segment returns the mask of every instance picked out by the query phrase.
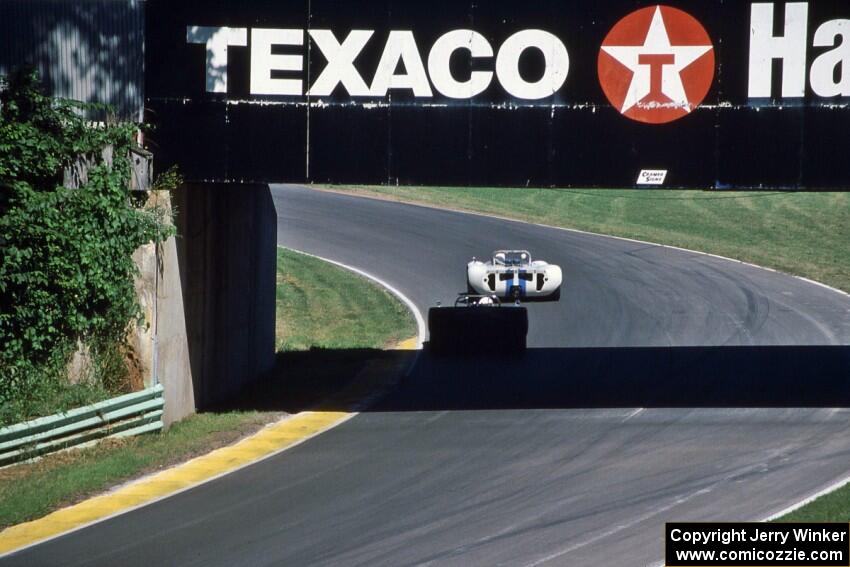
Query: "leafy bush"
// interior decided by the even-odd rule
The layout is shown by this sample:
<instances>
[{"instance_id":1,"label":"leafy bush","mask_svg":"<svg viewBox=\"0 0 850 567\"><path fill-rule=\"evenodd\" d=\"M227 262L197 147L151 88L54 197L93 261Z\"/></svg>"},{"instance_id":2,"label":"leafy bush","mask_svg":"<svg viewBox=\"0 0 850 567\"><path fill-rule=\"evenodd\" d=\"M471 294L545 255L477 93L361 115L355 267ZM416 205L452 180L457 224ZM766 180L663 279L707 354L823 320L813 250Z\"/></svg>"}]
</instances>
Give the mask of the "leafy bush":
<instances>
[{"instance_id":1,"label":"leafy bush","mask_svg":"<svg viewBox=\"0 0 850 567\"><path fill-rule=\"evenodd\" d=\"M81 116L81 110L94 106L47 97L40 90L34 72L17 72L8 78L5 90L0 95L0 407L0 421L29 416L47 395L65 389L67 361L79 343L89 345L96 367L108 367L115 374L115 353L125 341L129 323L141 315L132 280L136 270L131 255L140 245L166 239L172 232L159 211L145 210L134 204L128 190L131 164L128 153L133 144L137 127L132 124L91 125ZM91 161L86 182L77 189L63 187L63 171L83 157ZM103 149L112 147L112 164L103 158ZM114 377L102 383L117 383Z\"/></svg>"}]
</instances>

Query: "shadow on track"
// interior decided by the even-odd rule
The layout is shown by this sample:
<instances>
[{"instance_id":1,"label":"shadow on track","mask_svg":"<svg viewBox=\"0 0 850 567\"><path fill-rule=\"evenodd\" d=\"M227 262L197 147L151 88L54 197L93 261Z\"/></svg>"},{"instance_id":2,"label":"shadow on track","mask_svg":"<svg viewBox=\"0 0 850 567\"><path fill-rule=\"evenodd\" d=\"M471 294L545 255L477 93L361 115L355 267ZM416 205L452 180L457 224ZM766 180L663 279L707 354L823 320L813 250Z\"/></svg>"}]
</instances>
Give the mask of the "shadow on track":
<instances>
[{"instance_id":1,"label":"shadow on track","mask_svg":"<svg viewBox=\"0 0 850 567\"><path fill-rule=\"evenodd\" d=\"M465 410L655 407L850 407L850 346L773 346L769 347L694 347L531 349L517 356L479 355L472 357L437 357L424 352L413 370L365 412ZM237 404L240 409L297 411L314 407L326 410L348 410L333 402L327 402L328 395L353 383L367 364L404 361L399 357L411 358L415 353L394 351L356 350L344 351L316 350L280 355L277 370L247 391Z\"/></svg>"},{"instance_id":2,"label":"shadow on track","mask_svg":"<svg viewBox=\"0 0 850 567\"><path fill-rule=\"evenodd\" d=\"M281 411L292 413L313 409L344 411L350 409L335 401L331 401L337 393L354 385L358 380L362 380L364 371L372 365L402 362L413 357L414 353L403 351L385 351L373 349L351 349L339 350L314 348L308 351L284 352L277 353L275 367L261 379L245 388L236 398L215 406L204 408L205 411L233 410Z\"/></svg>"},{"instance_id":3,"label":"shadow on track","mask_svg":"<svg viewBox=\"0 0 850 567\"><path fill-rule=\"evenodd\" d=\"M850 347L795 347L721 347L530 349L524 355L514 358L479 357L474 359L446 359L423 357L414 374L375 407L374 411L450 410L473 409L652 407L825 407L850 406Z\"/></svg>"}]
</instances>

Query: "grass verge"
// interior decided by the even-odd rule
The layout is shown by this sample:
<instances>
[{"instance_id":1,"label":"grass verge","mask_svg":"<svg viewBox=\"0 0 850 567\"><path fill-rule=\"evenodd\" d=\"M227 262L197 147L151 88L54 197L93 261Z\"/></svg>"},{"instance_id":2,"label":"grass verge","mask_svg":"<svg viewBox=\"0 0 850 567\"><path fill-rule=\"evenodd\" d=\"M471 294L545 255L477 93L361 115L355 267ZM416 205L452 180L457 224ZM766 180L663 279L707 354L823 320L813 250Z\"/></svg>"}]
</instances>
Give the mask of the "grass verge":
<instances>
[{"instance_id":1,"label":"grass verge","mask_svg":"<svg viewBox=\"0 0 850 567\"><path fill-rule=\"evenodd\" d=\"M415 322L409 310L386 290L358 275L310 256L286 249L278 248L277 297L277 325L278 349L289 352L308 350L312 348L341 350L384 348L416 334Z\"/></svg>"},{"instance_id":2,"label":"grass verge","mask_svg":"<svg viewBox=\"0 0 850 567\"><path fill-rule=\"evenodd\" d=\"M822 496L800 508L776 520L778 522L827 522L846 523L850 522L850 485L846 485L834 491Z\"/></svg>"},{"instance_id":3,"label":"grass verge","mask_svg":"<svg viewBox=\"0 0 850 567\"><path fill-rule=\"evenodd\" d=\"M289 354L298 358L297 373L315 378L320 385L311 387L302 380L296 386L280 382L275 393L280 399L263 398L266 405L256 404L238 411L229 410L195 415L173 426L167 432L120 440L108 440L92 447L49 455L38 461L0 469L0 529L43 516L51 511L82 500L118 484L184 461L234 442L278 419L302 400L316 400L316 393L301 391L312 388L325 394L348 381L335 377L322 378L328 369L335 373L357 371L367 360L359 353L381 348L415 334L415 322L405 307L391 295L366 279L312 257L281 249L278 255L277 278L277 320L278 342ZM337 358L353 359L357 362L342 364L317 355L323 349L334 349Z\"/></svg>"},{"instance_id":4,"label":"grass verge","mask_svg":"<svg viewBox=\"0 0 850 567\"><path fill-rule=\"evenodd\" d=\"M819 281L850 292L850 193L807 193L602 190L360 186L348 187L333 186L329 189L442 207L504 216L532 222L649 241L717 254L758 264Z\"/></svg>"},{"instance_id":5,"label":"grass verge","mask_svg":"<svg viewBox=\"0 0 850 567\"><path fill-rule=\"evenodd\" d=\"M346 187L333 186L328 189L421 204L497 215L533 222L649 241L717 254L774 268L784 272L807 277L850 292L850 193L806 193L529 189L364 186ZM850 522L850 484L782 517L778 521Z\"/></svg>"},{"instance_id":6,"label":"grass verge","mask_svg":"<svg viewBox=\"0 0 850 567\"><path fill-rule=\"evenodd\" d=\"M5 527L43 516L51 511L103 491L123 481L146 474L208 452L215 448L229 444L275 420L280 414L265 412L233 412L217 414L198 414L172 426L167 432L118 440L107 440L91 447L54 454L35 462L0 469L0 527Z\"/></svg>"},{"instance_id":7,"label":"grass verge","mask_svg":"<svg viewBox=\"0 0 850 567\"><path fill-rule=\"evenodd\" d=\"M87 341L85 348L86 357L79 357L77 365L70 363L68 358L77 354L59 352L53 358L38 366L26 371L26 385L16 389L16 394L0 403L0 428L79 407L143 389L143 375L137 357L131 350L109 340Z\"/></svg>"},{"instance_id":8,"label":"grass verge","mask_svg":"<svg viewBox=\"0 0 850 567\"><path fill-rule=\"evenodd\" d=\"M38 381L35 387L30 390L28 398L24 400L14 399L0 405L0 427L5 427L21 422L39 418L108 399L121 394L112 394L98 382L84 382L73 384L69 382L63 369L60 376L46 380Z\"/></svg>"}]
</instances>

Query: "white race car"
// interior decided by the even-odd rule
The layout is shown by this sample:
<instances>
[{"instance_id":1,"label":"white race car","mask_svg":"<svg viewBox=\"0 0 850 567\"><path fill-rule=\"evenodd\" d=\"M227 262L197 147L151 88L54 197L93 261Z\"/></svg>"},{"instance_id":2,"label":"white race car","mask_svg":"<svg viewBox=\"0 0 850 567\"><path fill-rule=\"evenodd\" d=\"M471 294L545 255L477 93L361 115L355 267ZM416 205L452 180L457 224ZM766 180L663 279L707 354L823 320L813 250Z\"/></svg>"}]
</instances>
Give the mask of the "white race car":
<instances>
[{"instance_id":1,"label":"white race car","mask_svg":"<svg viewBox=\"0 0 850 567\"><path fill-rule=\"evenodd\" d=\"M500 250L493 253L491 261L485 263L474 258L467 266L468 292L476 294L485 295L494 294L502 298L517 300L526 300L530 299L558 301L560 297L560 288L562 281L562 271L559 266L542 261L533 261L529 252L524 250Z\"/></svg>"}]
</instances>

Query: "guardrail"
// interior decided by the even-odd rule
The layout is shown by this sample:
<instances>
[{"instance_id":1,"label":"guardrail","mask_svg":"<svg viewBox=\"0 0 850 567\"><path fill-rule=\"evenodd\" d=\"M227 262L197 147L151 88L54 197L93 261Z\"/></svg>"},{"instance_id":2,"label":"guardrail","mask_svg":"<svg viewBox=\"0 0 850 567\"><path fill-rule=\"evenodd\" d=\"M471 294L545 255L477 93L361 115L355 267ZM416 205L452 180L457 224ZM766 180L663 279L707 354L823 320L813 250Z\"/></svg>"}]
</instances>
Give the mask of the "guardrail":
<instances>
[{"instance_id":1,"label":"guardrail","mask_svg":"<svg viewBox=\"0 0 850 567\"><path fill-rule=\"evenodd\" d=\"M21 423L0 429L0 467L63 449L80 445L107 437L126 437L161 430L164 402L162 384L152 388L118 397L66 412Z\"/></svg>"}]
</instances>

